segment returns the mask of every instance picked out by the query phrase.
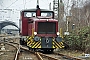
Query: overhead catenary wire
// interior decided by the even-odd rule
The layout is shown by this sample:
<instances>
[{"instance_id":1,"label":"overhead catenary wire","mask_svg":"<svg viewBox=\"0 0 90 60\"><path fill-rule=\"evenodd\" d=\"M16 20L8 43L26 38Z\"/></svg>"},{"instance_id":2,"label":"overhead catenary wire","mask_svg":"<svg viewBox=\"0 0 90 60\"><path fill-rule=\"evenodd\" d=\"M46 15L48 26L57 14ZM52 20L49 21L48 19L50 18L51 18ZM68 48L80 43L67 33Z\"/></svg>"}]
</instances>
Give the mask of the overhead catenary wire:
<instances>
[{"instance_id":1,"label":"overhead catenary wire","mask_svg":"<svg viewBox=\"0 0 90 60\"><path fill-rule=\"evenodd\" d=\"M15 0L15 1L11 3L8 7L7 7L3 9L7 9L17 2L19 0ZM27 1L29 2L25 2L25 4L31 2L32 0ZM18 7L20 6L16 5L14 5ZM24 3L20 4L20 5L24 5L22 4ZM15 9L18 11L21 11L19 10ZM0 12L0 14L1 14L1 13Z\"/></svg>"},{"instance_id":2,"label":"overhead catenary wire","mask_svg":"<svg viewBox=\"0 0 90 60\"><path fill-rule=\"evenodd\" d=\"M24 4L25 4L24 7L26 4L27 3L28 3L32 1L33 0L30 0L26 2L26 0ZM12 7L17 7L15 6L20 7L22 4L23 6L23 4L22 2L19 6L17 5L16 5Z\"/></svg>"},{"instance_id":3,"label":"overhead catenary wire","mask_svg":"<svg viewBox=\"0 0 90 60\"><path fill-rule=\"evenodd\" d=\"M23 5L24 3L24 10L25 8L26 3L28 3L34 0L30 0L26 2L26 0L23 0L23 3L19 5ZM19 0L16 0L13 2L7 7L4 9L7 9L17 2ZM50 2L47 0L48 2L48 7L50 3ZM14 8L15 6L19 7L21 6L15 5ZM46 2L44 0L41 1ZM46 3L43 4L46 5Z\"/></svg>"},{"instance_id":4,"label":"overhead catenary wire","mask_svg":"<svg viewBox=\"0 0 90 60\"><path fill-rule=\"evenodd\" d=\"M15 0L15 1L11 3L7 8L6 6L6 10L8 8L17 2L19 0Z\"/></svg>"},{"instance_id":5,"label":"overhead catenary wire","mask_svg":"<svg viewBox=\"0 0 90 60\"><path fill-rule=\"evenodd\" d=\"M24 9L25 9L25 5L26 5L26 3L28 3L34 0L29 0L29 1L23 0L23 3L22 4L16 5L14 7L17 6L17 7L20 7L21 5L24 5ZM13 2L8 6L3 9L9 9L11 6L14 5L17 1L19 1L19 0L16 0ZM46 3L43 4L46 5L48 4L49 7L49 0L47 0L48 2L47 4ZM40 0L45 2L44 0ZM20 11L19 9L18 11ZM17 10L17 9L14 9ZM23 4L23 3L25 3ZM3 1L2 1L3 2ZM1 14L1 13L0 14Z\"/></svg>"},{"instance_id":6,"label":"overhead catenary wire","mask_svg":"<svg viewBox=\"0 0 90 60\"><path fill-rule=\"evenodd\" d=\"M12 5L18 1L19 0L16 0L13 2L7 7L4 9L7 9ZM0 12L0 14L1 14L1 13Z\"/></svg>"}]
</instances>

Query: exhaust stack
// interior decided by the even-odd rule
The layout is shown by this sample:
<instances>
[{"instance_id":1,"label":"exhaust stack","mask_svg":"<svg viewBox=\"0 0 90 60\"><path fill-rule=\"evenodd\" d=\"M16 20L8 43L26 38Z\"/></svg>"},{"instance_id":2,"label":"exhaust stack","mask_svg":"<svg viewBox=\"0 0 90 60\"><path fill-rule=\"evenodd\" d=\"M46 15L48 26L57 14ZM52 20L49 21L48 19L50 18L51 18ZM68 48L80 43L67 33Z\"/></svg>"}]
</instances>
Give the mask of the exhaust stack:
<instances>
[{"instance_id":1,"label":"exhaust stack","mask_svg":"<svg viewBox=\"0 0 90 60\"><path fill-rule=\"evenodd\" d=\"M37 7L36 12L36 16L41 16L41 11L39 7L39 0L37 0L37 4L36 9Z\"/></svg>"}]
</instances>

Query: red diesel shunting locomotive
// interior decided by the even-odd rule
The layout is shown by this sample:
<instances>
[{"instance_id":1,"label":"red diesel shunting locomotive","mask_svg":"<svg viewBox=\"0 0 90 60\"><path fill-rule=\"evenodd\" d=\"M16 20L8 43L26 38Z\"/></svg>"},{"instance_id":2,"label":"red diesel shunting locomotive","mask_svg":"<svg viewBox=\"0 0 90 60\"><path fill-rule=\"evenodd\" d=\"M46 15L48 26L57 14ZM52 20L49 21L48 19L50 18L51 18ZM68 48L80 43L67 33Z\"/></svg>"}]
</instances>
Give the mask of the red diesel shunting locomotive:
<instances>
[{"instance_id":1,"label":"red diesel shunting locomotive","mask_svg":"<svg viewBox=\"0 0 90 60\"><path fill-rule=\"evenodd\" d=\"M20 44L22 45L26 45L30 48L28 49L39 50L37 49L42 50L45 52L46 51L51 51L51 52L56 48L63 48L64 47L62 42L62 38L58 35L60 34L58 31L58 20L54 19L54 12L49 10L42 9L41 10L37 4L37 9L32 9L22 10L21 12L20 27L20 35L21 33Z\"/></svg>"}]
</instances>

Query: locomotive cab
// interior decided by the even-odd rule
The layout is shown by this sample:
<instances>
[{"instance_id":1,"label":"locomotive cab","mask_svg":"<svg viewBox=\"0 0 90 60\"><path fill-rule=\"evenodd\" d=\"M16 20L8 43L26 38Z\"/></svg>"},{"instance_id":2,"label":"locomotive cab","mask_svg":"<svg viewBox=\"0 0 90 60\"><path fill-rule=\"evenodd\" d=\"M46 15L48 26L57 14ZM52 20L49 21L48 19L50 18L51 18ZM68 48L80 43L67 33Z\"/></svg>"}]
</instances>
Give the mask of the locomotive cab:
<instances>
[{"instance_id":1,"label":"locomotive cab","mask_svg":"<svg viewBox=\"0 0 90 60\"><path fill-rule=\"evenodd\" d=\"M54 12L49 10L41 9L37 6L37 9L32 9L22 10L21 12L20 27L20 35L21 33L20 43L21 45L25 45L29 47L29 49L39 50L38 49L45 51L53 51L53 49L58 48L63 48L64 47L62 42L62 38L60 36L59 38L58 25L58 20L54 19Z\"/></svg>"}]
</instances>

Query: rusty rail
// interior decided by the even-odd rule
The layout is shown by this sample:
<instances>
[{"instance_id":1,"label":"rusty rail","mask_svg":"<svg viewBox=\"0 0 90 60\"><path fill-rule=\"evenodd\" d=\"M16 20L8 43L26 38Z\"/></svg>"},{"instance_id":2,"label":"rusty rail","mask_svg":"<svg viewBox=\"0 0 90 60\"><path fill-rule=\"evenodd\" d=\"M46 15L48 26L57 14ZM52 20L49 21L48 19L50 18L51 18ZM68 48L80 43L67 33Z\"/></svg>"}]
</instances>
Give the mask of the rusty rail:
<instances>
[{"instance_id":1,"label":"rusty rail","mask_svg":"<svg viewBox=\"0 0 90 60\"><path fill-rule=\"evenodd\" d=\"M0 43L2 43L10 45L14 47L14 49L15 47L17 51L15 55L14 60L18 60L18 56L20 48L18 48L15 46L13 45L15 44L19 45L20 44L16 43L4 42L1 41Z\"/></svg>"},{"instance_id":2,"label":"rusty rail","mask_svg":"<svg viewBox=\"0 0 90 60\"><path fill-rule=\"evenodd\" d=\"M43 59L38 52L36 52L38 59L43 60Z\"/></svg>"},{"instance_id":3,"label":"rusty rail","mask_svg":"<svg viewBox=\"0 0 90 60\"><path fill-rule=\"evenodd\" d=\"M44 56L50 59L51 60L59 60L56 58L54 58L45 54L39 53L41 56Z\"/></svg>"},{"instance_id":4,"label":"rusty rail","mask_svg":"<svg viewBox=\"0 0 90 60\"><path fill-rule=\"evenodd\" d=\"M18 60L19 55L20 51L20 46L19 44L19 48L18 48L16 53L15 58L14 60Z\"/></svg>"},{"instance_id":5,"label":"rusty rail","mask_svg":"<svg viewBox=\"0 0 90 60\"><path fill-rule=\"evenodd\" d=\"M28 51L36 55L39 60L43 60L43 59L38 52L31 51L28 49L21 46L20 47L20 48Z\"/></svg>"}]
</instances>

